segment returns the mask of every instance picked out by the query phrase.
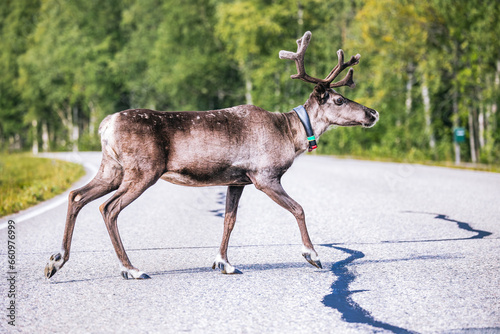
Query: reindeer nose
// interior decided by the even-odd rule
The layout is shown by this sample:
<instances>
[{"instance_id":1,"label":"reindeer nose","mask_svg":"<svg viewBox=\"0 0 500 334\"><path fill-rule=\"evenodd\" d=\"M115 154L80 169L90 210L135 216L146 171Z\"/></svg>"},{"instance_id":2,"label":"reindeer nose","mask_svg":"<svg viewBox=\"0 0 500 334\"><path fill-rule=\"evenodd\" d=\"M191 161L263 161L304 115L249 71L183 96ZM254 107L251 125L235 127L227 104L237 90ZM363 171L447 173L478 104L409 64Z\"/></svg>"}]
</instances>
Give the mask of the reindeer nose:
<instances>
[{"instance_id":1,"label":"reindeer nose","mask_svg":"<svg viewBox=\"0 0 500 334\"><path fill-rule=\"evenodd\" d=\"M379 115L377 111L373 109L366 107L364 107L364 111L365 111L368 123L364 124L365 127L370 127L374 126L377 121L378 121Z\"/></svg>"},{"instance_id":2,"label":"reindeer nose","mask_svg":"<svg viewBox=\"0 0 500 334\"><path fill-rule=\"evenodd\" d=\"M366 107L364 107L365 112L370 116L374 117L376 120L378 117L379 116L377 111L373 109Z\"/></svg>"}]
</instances>

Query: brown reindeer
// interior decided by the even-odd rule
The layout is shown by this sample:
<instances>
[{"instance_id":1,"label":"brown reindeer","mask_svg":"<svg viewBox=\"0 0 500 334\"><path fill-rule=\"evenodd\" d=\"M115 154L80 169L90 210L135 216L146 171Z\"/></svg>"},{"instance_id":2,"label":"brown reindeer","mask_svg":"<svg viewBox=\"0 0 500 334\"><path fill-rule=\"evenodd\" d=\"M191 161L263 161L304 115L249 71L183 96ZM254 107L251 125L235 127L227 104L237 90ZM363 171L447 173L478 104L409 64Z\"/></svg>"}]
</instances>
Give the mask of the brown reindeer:
<instances>
[{"instance_id":1,"label":"brown reindeer","mask_svg":"<svg viewBox=\"0 0 500 334\"><path fill-rule=\"evenodd\" d=\"M280 51L280 58L295 60L298 73L293 77L316 85L308 100L301 106L288 113L272 113L252 105L243 105L221 110L182 112L163 112L145 109L126 110L107 116L102 122L99 129L102 143L102 161L96 177L83 187L70 192L67 216L61 252L52 255L45 269L45 276L50 279L69 259L72 236L78 212L88 203L115 190L117 191L99 207L120 263L123 278L145 279L150 277L132 265L123 246L117 227L117 217L121 211L160 179L184 186L228 186L227 192L223 234L221 246L212 268L218 267L224 274L241 273L228 262L227 251L230 235L235 223L238 203L245 186L252 184L281 206L292 213L297 220L303 244L302 254L314 267L323 268L308 234L302 207L287 194L280 184L281 177L290 167L297 156L316 147L316 141L331 125L372 127L379 117L377 112L342 96L331 88L343 86L354 87L352 67L341 81L331 83L343 70L359 62L360 54L354 56L345 64L342 50L337 51L338 63L325 79L314 78L305 73L304 54L310 41L311 33L307 31L298 42L298 53Z\"/></svg>"}]
</instances>

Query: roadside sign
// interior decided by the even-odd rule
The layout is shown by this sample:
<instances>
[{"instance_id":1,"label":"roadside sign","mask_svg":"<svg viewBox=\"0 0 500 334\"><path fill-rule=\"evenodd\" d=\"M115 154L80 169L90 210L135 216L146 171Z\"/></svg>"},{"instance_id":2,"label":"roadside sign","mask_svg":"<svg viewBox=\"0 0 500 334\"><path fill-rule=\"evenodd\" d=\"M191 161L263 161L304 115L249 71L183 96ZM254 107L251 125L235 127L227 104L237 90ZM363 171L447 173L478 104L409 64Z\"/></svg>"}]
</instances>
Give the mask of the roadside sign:
<instances>
[{"instance_id":1,"label":"roadside sign","mask_svg":"<svg viewBox=\"0 0 500 334\"><path fill-rule=\"evenodd\" d=\"M454 129L454 140L456 143L460 143L465 142L465 128L460 127Z\"/></svg>"}]
</instances>

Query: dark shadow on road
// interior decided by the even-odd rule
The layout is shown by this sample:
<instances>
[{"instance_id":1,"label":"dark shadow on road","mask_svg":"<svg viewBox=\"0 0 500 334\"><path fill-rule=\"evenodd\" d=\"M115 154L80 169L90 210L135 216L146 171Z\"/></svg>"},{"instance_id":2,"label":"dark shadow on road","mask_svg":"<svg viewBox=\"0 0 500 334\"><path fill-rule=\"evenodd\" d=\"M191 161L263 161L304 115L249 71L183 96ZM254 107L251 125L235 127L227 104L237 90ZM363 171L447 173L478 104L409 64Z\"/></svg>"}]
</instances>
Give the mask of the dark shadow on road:
<instances>
[{"instance_id":1,"label":"dark shadow on road","mask_svg":"<svg viewBox=\"0 0 500 334\"><path fill-rule=\"evenodd\" d=\"M372 317L370 313L352 300L351 295L358 292L362 292L367 290L349 291L349 284L354 281L355 277L354 273L347 268L354 261L362 258L366 255L360 251L336 246L341 243L333 244L323 244L322 246L333 248L348 254L350 256L341 261L332 264L331 270L338 279L331 285L332 293L324 297L323 302L324 305L338 310L342 315L342 319L347 322L365 324L390 331L394 333L414 333L414 332L392 325L377 320ZM418 212L406 211L403 213L429 214L434 215L436 219L457 224L457 228L477 234L467 238L449 238L426 240L388 241L381 241L381 243L411 243L434 242L465 240L482 239L493 234L491 232L475 229L468 223L449 218L447 215L424 212ZM378 262L414 260L442 259L447 257L439 256L425 256L415 258L394 260L366 261L364 262Z\"/></svg>"},{"instance_id":2,"label":"dark shadow on road","mask_svg":"<svg viewBox=\"0 0 500 334\"><path fill-rule=\"evenodd\" d=\"M470 232L477 233L476 235L468 238L466 238L463 240L470 239L482 239L488 236L492 235L492 233L491 232L474 229L467 223L458 221L453 219L451 219L447 216L445 215L439 214L437 215L436 215L435 219L441 219L447 221L456 223L458 227L459 228Z\"/></svg>"},{"instance_id":3,"label":"dark shadow on road","mask_svg":"<svg viewBox=\"0 0 500 334\"><path fill-rule=\"evenodd\" d=\"M333 248L348 254L350 256L341 261L332 264L331 270L338 279L331 285L332 293L324 297L322 301L325 306L338 310L342 315L342 319L347 322L352 323L366 324L370 326L387 330L396 333L414 333L403 328L379 321L373 318L368 311L365 310L352 300L351 295L355 293L366 291L367 290L350 291L349 284L355 280L355 274L347 268L352 262L365 256L362 252L346 248L336 247L331 244L322 244L321 246Z\"/></svg>"},{"instance_id":4,"label":"dark shadow on road","mask_svg":"<svg viewBox=\"0 0 500 334\"><path fill-rule=\"evenodd\" d=\"M436 219L444 220L444 221L456 223L458 228L464 230L474 233L476 233L476 235L470 237L464 238L454 238L436 239L424 240L392 241L382 241L382 243L402 243L431 242L454 241L463 240L482 239L493 234L493 233L486 231L476 229L472 228L469 223L463 222L456 220L450 219L448 215L424 212L403 211L403 213L419 214L423 214L434 215Z\"/></svg>"},{"instance_id":5,"label":"dark shadow on road","mask_svg":"<svg viewBox=\"0 0 500 334\"><path fill-rule=\"evenodd\" d=\"M50 284L66 284L71 283L92 282L119 278L123 280L120 275L112 275L114 276L109 276L95 277L89 278L75 279L59 281L57 279L46 279L46 281Z\"/></svg>"},{"instance_id":6,"label":"dark shadow on road","mask_svg":"<svg viewBox=\"0 0 500 334\"><path fill-rule=\"evenodd\" d=\"M287 269L308 268L312 267L305 261L303 262L274 263L254 264L248 264L236 265L237 268L243 272L243 275L247 271L255 272L256 271L261 271L274 270ZM189 268L183 269L169 270L147 273L152 276L157 275L182 274L203 273L212 272L217 273L218 269L213 269L208 266L207 267ZM238 275L226 275L229 276L233 276L237 277Z\"/></svg>"},{"instance_id":7,"label":"dark shadow on road","mask_svg":"<svg viewBox=\"0 0 500 334\"><path fill-rule=\"evenodd\" d=\"M209 212L213 213L216 217L224 218L225 214L225 204L226 196L224 192L219 192L217 195L217 199L216 203L223 206L222 208L218 209L210 210Z\"/></svg>"}]
</instances>

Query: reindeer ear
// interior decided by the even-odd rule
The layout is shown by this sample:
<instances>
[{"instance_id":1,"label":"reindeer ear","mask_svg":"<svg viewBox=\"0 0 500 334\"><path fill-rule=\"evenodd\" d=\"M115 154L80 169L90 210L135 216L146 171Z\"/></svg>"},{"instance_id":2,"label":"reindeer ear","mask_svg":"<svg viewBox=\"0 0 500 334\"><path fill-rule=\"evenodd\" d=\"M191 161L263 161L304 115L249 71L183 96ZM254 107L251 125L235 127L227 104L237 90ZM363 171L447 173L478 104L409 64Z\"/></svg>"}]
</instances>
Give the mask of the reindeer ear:
<instances>
[{"instance_id":1,"label":"reindeer ear","mask_svg":"<svg viewBox=\"0 0 500 334\"><path fill-rule=\"evenodd\" d=\"M321 103L319 104L324 104L328 99L329 98L329 94L328 90L330 90L322 84L317 84L314 90L314 95L318 100Z\"/></svg>"},{"instance_id":2,"label":"reindeer ear","mask_svg":"<svg viewBox=\"0 0 500 334\"><path fill-rule=\"evenodd\" d=\"M325 86L323 85L320 84L316 85L314 89L314 93L316 97L321 98L325 92L326 90Z\"/></svg>"}]
</instances>

